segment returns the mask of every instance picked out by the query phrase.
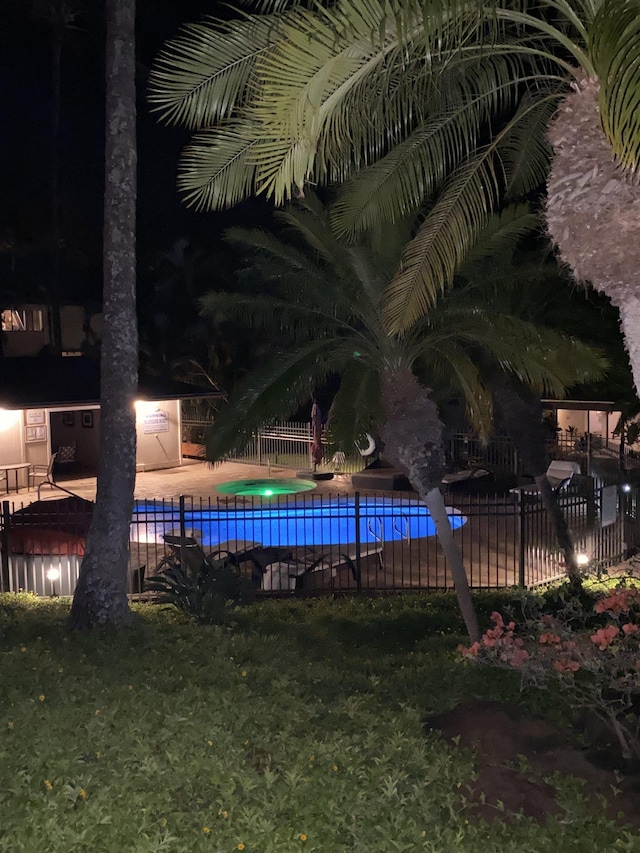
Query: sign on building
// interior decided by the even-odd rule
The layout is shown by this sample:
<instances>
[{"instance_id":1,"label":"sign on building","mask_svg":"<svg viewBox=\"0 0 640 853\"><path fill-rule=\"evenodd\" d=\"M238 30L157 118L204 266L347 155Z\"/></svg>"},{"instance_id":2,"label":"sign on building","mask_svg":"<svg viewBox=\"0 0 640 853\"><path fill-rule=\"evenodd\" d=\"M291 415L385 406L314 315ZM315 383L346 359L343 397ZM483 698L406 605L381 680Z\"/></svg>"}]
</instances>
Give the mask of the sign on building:
<instances>
[{"instance_id":1,"label":"sign on building","mask_svg":"<svg viewBox=\"0 0 640 853\"><path fill-rule=\"evenodd\" d=\"M146 414L143 421L143 434L156 434L169 432L169 416L167 412L160 410L155 410L157 411Z\"/></svg>"}]
</instances>

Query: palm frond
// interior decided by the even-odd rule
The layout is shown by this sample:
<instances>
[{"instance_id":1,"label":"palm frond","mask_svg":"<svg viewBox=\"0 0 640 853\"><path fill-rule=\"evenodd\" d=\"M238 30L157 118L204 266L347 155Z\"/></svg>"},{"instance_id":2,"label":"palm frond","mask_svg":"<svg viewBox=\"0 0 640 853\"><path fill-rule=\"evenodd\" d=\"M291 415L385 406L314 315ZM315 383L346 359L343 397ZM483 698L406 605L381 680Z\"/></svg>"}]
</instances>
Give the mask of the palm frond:
<instances>
[{"instance_id":1,"label":"palm frond","mask_svg":"<svg viewBox=\"0 0 640 853\"><path fill-rule=\"evenodd\" d=\"M254 194L257 189L257 169L254 153L258 142L251 127L240 121L234 120L210 130L205 130L197 134L185 150L181 160L177 185L187 205L199 211L206 210L228 209Z\"/></svg>"},{"instance_id":2,"label":"palm frond","mask_svg":"<svg viewBox=\"0 0 640 853\"><path fill-rule=\"evenodd\" d=\"M485 151L454 174L413 240L408 245L404 253L400 269L387 289L385 316L390 332L402 334L433 307L438 296L450 283L456 270L463 261L476 236L485 225L489 214L496 204L498 193L496 177Z\"/></svg>"},{"instance_id":3,"label":"palm frond","mask_svg":"<svg viewBox=\"0 0 640 853\"><path fill-rule=\"evenodd\" d=\"M523 98L520 105L520 116L518 122L500 147L500 158L504 175L505 189L505 198L507 202L518 201L545 184L548 176L551 159L551 148L546 137L547 128L561 96L565 90L565 85L557 84L549 88L548 94L543 91Z\"/></svg>"},{"instance_id":4,"label":"palm frond","mask_svg":"<svg viewBox=\"0 0 640 853\"><path fill-rule=\"evenodd\" d=\"M589 33L591 53L600 84L599 102L603 129L621 166L636 174L640 168L640 62L640 3L636 0L621 3L614 0L603 0Z\"/></svg>"},{"instance_id":5,"label":"palm frond","mask_svg":"<svg viewBox=\"0 0 640 853\"><path fill-rule=\"evenodd\" d=\"M463 277L469 268L481 260L498 256L510 249L512 251L521 239L530 235L541 227L540 216L529 204L519 204L505 208L499 213L493 214L488 218L486 226L478 233L475 243L468 253L459 271Z\"/></svg>"},{"instance_id":6,"label":"palm frond","mask_svg":"<svg viewBox=\"0 0 640 853\"><path fill-rule=\"evenodd\" d=\"M346 451L350 451L365 432L376 433L383 422L380 377L375 365L361 358L355 358L345 364L341 375L339 388L334 397L331 407L328 426L331 441Z\"/></svg>"},{"instance_id":7,"label":"palm frond","mask_svg":"<svg viewBox=\"0 0 640 853\"><path fill-rule=\"evenodd\" d=\"M436 370L445 372L454 387L460 390L464 398L466 416L469 422L479 433L483 439L490 433L493 415L491 396L484 384L480 370L476 361L454 338L448 341L447 350L425 354L415 362L415 372L423 382L428 383L430 375Z\"/></svg>"},{"instance_id":8,"label":"palm frond","mask_svg":"<svg viewBox=\"0 0 640 853\"><path fill-rule=\"evenodd\" d=\"M245 99L247 87L256 61L269 47L277 18L266 16L226 22L210 19L194 24L186 24L177 38L168 42L157 57L150 72L148 98L152 111L158 113L165 123L183 125L192 130L208 127L218 121L229 117L239 103Z\"/></svg>"},{"instance_id":9,"label":"palm frond","mask_svg":"<svg viewBox=\"0 0 640 853\"><path fill-rule=\"evenodd\" d=\"M261 295L251 295L223 292L210 292L201 298L202 311L206 316L218 317L243 322L257 329L265 329L277 334L285 334L284 341L300 339L301 334L319 341L334 338L345 331L345 324L337 319L332 311L332 304L330 298L325 298L326 305L317 306L306 301L297 303L285 298Z\"/></svg>"},{"instance_id":10,"label":"palm frond","mask_svg":"<svg viewBox=\"0 0 640 853\"><path fill-rule=\"evenodd\" d=\"M317 341L298 348L293 348L273 359L266 365L253 371L250 378L221 410L207 434L206 443L206 459L211 462L218 461L231 452L241 452L249 444L256 430L280 417L285 419L295 412L311 395L316 387L324 382L332 369L331 351L324 341Z\"/></svg>"}]
</instances>

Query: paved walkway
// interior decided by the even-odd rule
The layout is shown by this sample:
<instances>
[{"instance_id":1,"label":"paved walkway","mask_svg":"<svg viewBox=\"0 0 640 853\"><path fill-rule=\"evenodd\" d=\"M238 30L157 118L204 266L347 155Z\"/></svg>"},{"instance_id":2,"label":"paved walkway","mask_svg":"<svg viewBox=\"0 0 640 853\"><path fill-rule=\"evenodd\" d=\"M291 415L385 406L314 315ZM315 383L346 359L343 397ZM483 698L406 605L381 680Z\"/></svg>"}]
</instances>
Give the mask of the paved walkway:
<instances>
[{"instance_id":1,"label":"paved walkway","mask_svg":"<svg viewBox=\"0 0 640 853\"><path fill-rule=\"evenodd\" d=\"M219 496L215 486L224 482L243 479L296 478L296 470L273 466L269 469L264 466L227 462L212 467L208 463L185 459L184 464L178 467L153 471L137 472L135 494L136 499L177 498L181 495L187 495L199 499ZM96 492L96 477L58 480L60 486L86 499L95 500ZM337 475L331 480L318 482L316 492L329 494L353 492L350 475ZM1 498L17 504L27 504L37 500L37 489L23 489L18 493L12 492ZM41 500L65 498L65 492L45 486L41 489Z\"/></svg>"}]
</instances>

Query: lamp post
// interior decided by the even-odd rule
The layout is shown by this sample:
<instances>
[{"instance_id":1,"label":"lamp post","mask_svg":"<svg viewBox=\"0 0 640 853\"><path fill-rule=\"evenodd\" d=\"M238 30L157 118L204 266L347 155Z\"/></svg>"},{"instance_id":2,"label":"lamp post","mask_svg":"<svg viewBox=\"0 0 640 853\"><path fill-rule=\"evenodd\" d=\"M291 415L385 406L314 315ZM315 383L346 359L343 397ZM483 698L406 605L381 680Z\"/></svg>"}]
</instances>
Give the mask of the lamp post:
<instances>
[{"instance_id":1,"label":"lamp post","mask_svg":"<svg viewBox=\"0 0 640 853\"><path fill-rule=\"evenodd\" d=\"M47 572L47 578L51 584L51 597L56 597L55 583L60 577L60 570L57 568L50 568Z\"/></svg>"}]
</instances>

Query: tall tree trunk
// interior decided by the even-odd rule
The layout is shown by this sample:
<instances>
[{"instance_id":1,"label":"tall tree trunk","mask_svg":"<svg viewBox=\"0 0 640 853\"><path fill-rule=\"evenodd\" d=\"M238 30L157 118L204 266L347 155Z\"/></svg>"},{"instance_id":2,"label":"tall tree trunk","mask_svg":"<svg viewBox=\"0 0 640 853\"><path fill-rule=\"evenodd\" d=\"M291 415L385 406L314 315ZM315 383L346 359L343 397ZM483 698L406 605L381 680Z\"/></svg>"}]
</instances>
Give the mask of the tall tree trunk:
<instances>
[{"instance_id":1,"label":"tall tree trunk","mask_svg":"<svg viewBox=\"0 0 640 853\"><path fill-rule=\"evenodd\" d=\"M104 222L104 291L103 295L104 329L101 352L101 428L97 499L84 557L71 611L71 627L88 628L97 624L121 624L128 620L127 579L129 531L132 514L136 466L136 442L134 400L137 388L137 361L138 357L135 292L136 276L135 238L136 179L135 26L135 0L107 0L106 75L106 144Z\"/></svg>"},{"instance_id":2,"label":"tall tree trunk","mask_svg":"<svg viewBox=\"0 0 640 853\"><path fill-rule=\"evenodd\" d=\"M561 103L549 128L548 137L554 152L547 188L545 207L548 232L559 248L562 260L571 266L578 280L591 282L594 287L607 295L620 312L620 323L633 375L636 391L640 397L640 300L637 281L640 264L640 232L637 213L640 202L640 190L636 172L622 170L603 131L599 107L600 86L598 81L577 71L571 90Z\"/></svg>"},{"instance_id":3,"label":"tall tree trunk","mask_svg":"<svg viewBox=\"0 0 640 853\"><path fill-rule=\"evenodd\" d=\"M541 402L539 398L524 391L518 393L512 386L506 376L492 378L491 389L497 415L515 445L519 455L538 487L543 505L554 527L558 544L564 555L566 571L572 582L580 585L580 572L576 560L574 545L566 520L555 494L551 488L546 476L548 463L543 425L543 415Z\"/></svg>"},{"instance_id":4,"label":"tall tree trunk","mask_svg":"<svg viewBox=\"0 0 640 853\"><path fill-rule=\"evenodd\" d=\"M461 552L454 539L440 487L445 468L445 462L442 438L442 426L436 405L430 398L429 391L421 386L409 368L401 368L389 372L384 378L383 389L383 398L385 410L385 423L381 432L385 447L384 454L393 464L405 471L412 485L428 508L435 525L438 538L452 575L458 602L471 643L480 640L480 632Z\"/></svg>"}]
</instances>

